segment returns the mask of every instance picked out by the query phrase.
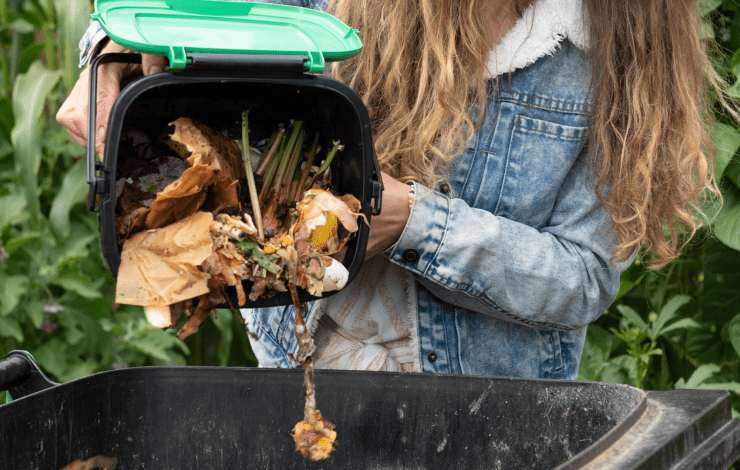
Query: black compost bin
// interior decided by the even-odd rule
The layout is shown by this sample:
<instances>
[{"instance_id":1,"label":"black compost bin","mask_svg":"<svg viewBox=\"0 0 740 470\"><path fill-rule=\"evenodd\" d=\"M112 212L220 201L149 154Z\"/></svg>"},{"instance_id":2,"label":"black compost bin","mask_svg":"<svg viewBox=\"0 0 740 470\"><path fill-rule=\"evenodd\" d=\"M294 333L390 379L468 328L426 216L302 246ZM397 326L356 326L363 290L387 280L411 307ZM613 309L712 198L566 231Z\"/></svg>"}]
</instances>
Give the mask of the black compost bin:
<instances>
[{"instance_id":1,"label":"black compost bin","mask_svg":"<svg viewBox=\"0 0 740 470\"><path fill-rule=\"evenodd\" d=\"M107 127L104 162L96 161L93 141L88 142L88 182L91 186L89 208L99 212L103 253L113 274L117 276L121 250L116 235L116 183L123 160L119 145L123 128L136 128L154 138L178 117L188 117L204 123L231 123L239 121L242 111L249 110L250 138L253 143L290 119L305 121L307 136L319 131L321 148L330 150L333 141L340 141L344 148L331 163L333 189L342 194L352 194L360 201L365 219L359 219L360 228L349 244L343 263L349 272L349 282L355 277L363 262L369 230L367 222L380 211L382 183L374 150L369 116L363 103L353 90L340 82L311 72L321 71L325 60L338 60L352 55L359 49L357 32L330 15L307 9L277 5L224 2L142 1L98 0L94 17L114 39L139 51L166 54L175 71L137 79L124 88L112 108ZM108 61L135 62L142 60L135 54L108 54L92 61L90 78L91 102L96 102L97 66ZM269 298L246 302L245 308L292 304L289 292ZM161 27L175 24L188 27L173 38L162 35ZM95 105L90 107L89 135L95 135ZM280 44L278 37L296 38L297 44ZM235 288L227 292L233 305L238 304ZM301 302L316 299L302 290L299 295ZM218 28L226 29L231 36L243 35L231 41ZM251 283L245 282L245 291L251 291ZM162 16L152 24L148 19ZM244 48L254 53L241 53Z\"/></svg>"},{"instance_id":2,"label":"black compost bin","mask_svg":"<svg viewBox=\"0 0 740 470\"><path fill-rule=\"evenodd\" d=\"M104 372L61 385L50 383L26 353L12 351L0 365L0 389L10 386L14 402L0 407L0 460L2 469L60 469L72 462L100 456L117 460L116 469L345 469L581 469L724 469L740 456L740 421L731 419L729 393L720 391L692 390L649 392L617 384L463 376L340 371L316 371L318 408L337 426L339 446L327 460L316 463L303 459L295 450L289 433L303 415L303 378L300 370L184 367L151 367Z\"/></svg>"}]
</instances>

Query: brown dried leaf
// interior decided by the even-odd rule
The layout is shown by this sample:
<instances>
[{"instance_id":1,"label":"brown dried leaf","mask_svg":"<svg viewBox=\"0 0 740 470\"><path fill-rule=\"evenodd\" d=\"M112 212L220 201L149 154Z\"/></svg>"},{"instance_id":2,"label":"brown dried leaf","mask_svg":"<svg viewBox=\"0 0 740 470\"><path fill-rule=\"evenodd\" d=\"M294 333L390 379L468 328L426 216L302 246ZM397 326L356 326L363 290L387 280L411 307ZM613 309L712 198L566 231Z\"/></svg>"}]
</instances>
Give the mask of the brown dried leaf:
<instances>
[{"instance_id":1,"label":"brown dried leaf","mask_svg":"<svg viewBox=\"0 0 740 470\"><path fill-rule=\"evenodd\" d=\"M128 214L133 212L136 210L146 206L145 201L155 199L156 195L152 193L141 190L140 186L136 180L131 180L134 182L129 184L128 180L124 180L123 187L120 195L117 199L117 204L119 209L119 213L124 214Z\"/></svg>"},{"instance_id":2,"label":"brown dried leaf","mask_svg":"<svg viewBox=\"0 0 740 470\"><path fill-rule=\"evenodd\" d=\"M195 122L188 118L182 117L169 124L175 126L175 130L171 137L172 140L185 145L191 154L188 160L192 166L206 166L214 172L219 174L219 178L230 181L241 179L246 175L242 162L241 152L236 143L223 135L214 131L207 126Z\"/></svg>"},{"instance_id":3,"label":"brown dried leaf","mask_svg":"<svg viewBox=\"0 0 740 470\"><path fill-rule=\"evenodd\" d=\"M187 118L180 118L169 124L176 126L171 141L184 145L191 154L187 161L193 166L188 169L175 181L158 194L146 218L146 229L159 228L192 215L208 202L207 211L216 213L227 207L241 208L238 198L239 186L238 180L244 176L244 170L241 164L241 154L235 142L205 126L194 122ZM213 198L207 202L205 189L212 185Z\"/></svg>"},{"instance_id":4,"label":"brown dried leaf","mask_svg":"<svg viewBox=\"0 0 740 470\"><path fill-rule=\"evenodd\" d=\"M142 207L130 213L116 218L116 231L119 239L119 243L122 243L133 232L139 231L144 228L145 220L151 208Z\"/></svg>"},{"instance_id":5,"label":"brown dried leaf","mask_svg":"<svg viewBox=\"0 0 740 470\"><path fill-rule=\"evenodd\" d=\"M180 178L166 187L162 192L158 194L146 218L146 229L160 228L175 221L181 220L191 215L200 209L206 199L205 189L214 182L214 176L211 170L202 166L198 166L187 169Z\"/></svg>"},{"instance_id":6,"label":"brown dried leaf","mask_svg":"<svg viewBox=\"0 0 740 470\"><path fill-rule=\"evenodd\" d=\"M207 284L209 276L197 268L213 251L210 233L210 225L213 219L211 213L197 212L191 216L161 229L141 232L130 237L124 244L117 282L116 303L145 306L169 305L185 300L194 298L209 292Z\"/></svg>"}]
</instances>

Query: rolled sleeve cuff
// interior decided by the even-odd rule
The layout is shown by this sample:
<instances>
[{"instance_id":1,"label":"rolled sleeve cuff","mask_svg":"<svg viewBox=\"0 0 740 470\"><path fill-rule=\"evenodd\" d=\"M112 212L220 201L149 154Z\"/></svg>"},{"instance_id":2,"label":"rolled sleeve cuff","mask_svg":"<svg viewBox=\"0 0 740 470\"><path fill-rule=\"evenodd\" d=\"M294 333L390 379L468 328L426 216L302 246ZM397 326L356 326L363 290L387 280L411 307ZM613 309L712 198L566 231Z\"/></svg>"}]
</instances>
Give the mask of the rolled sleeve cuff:
<instances>
[{"instance_id":1,"label":"rolled sleeve cuff","mask_svg":"<svg viewBox=\"0 0 740 470\"><path fill-rule=\"evenodd\" d=\"M424 276L433 264L441 246L450 218L450 199L443 195L417 182L413 182L414 189L409 218L403 232L396 243L384 251L383 255L393 262L404 267L410 271Z\"/></svg>"},{"instance_id":2,"label":"rolled sleeve cuff","mask_svg":"<svg viewBox=\"0 0 740 470\"><path fill-rule=\"evenodd\" d=\"M91 21L90 25L81 39L79 43L80 53L80 58L79 67L82 68L89 64L90 58L100 42L108 36L97 21Z\"/></svg>"}]
</instances>

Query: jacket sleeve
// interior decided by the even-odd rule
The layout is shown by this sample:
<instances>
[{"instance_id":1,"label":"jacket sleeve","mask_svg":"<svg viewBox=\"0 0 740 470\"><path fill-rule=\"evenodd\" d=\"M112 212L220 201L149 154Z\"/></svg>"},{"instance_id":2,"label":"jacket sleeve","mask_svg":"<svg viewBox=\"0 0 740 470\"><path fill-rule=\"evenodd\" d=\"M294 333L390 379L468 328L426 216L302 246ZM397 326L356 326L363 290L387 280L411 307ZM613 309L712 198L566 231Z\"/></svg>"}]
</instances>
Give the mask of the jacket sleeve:
<instances>
[{"instance_id":1,"label":"jacket sleeve","mask_svg":"<svg viewBox=\"0 0 740 470\"><path fill-rule=\"evenodd\" d=\"M447 197L415 182L415 197L408 222L399 240L382 254L406 269L433 294L445 302L504 320L542 329L570 330L585 327L605 311L618 293L620 274L630 265L633 258L613 265L609 262L617 245L616 235L608 215L595 196L585 149L573 165L561 187L549 221L541 230L469 206L463 199Z\"/></svg>"},{"instance_id":2,"label":"jacket sleeve","mask_svg":"<svg viewBox=\"0 0 740 470\"><path fill-rule=\"evenodd\" d=\"M80 60L79 67L81 68L87 65L90 61L90 57L98 44L107 36L97 21L91 21L90 25L81 39L79 43L80 53ZM322 11L325 11L329 0L225 0L228 1L250 1L262 3L270 3L309 8Z\"/></svg>"}]
</instances>

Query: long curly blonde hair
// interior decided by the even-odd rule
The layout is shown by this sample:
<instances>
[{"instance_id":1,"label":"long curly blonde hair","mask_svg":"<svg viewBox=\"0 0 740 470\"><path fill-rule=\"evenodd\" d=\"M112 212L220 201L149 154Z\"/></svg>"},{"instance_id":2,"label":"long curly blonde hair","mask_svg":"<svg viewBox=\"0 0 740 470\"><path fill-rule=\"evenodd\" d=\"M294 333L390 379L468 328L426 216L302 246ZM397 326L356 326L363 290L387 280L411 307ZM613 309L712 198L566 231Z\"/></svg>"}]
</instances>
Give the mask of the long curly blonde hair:
<instances>
[{"instance_id":1,"label":"long curly blonde hair","mask_svg":"<svg viewBox=\"0 0 740 470\"><path fill-rule=\"evenodd\" d=\"M598 181L594 191L612 219L620 243L612 260L626 260L639 246L647 246L654 255L652 267L662 267L678 256L681 246L702 224L696 213L695 201L706 190L719 195L713 172L713 151L709 131L712 121L709 90L721 91L721 81L709 62L706 44L700 38L701 22L695 0L583 0L584 17L600 19L590 22L590 55L593 66L593 97L589 144ZM332 0L328 11L362 32L363 52L333 68L332 76L351 85L368 106L380 168L401 181L414 179L432 187L449 175L450 165L461 153L484 117L474 110L484 109L487 81L486 65L490 46L484 31L492 26L480 12L491 5L489 0ZM517 18L534 0L512 0L505 7Z\"/></svg>"}]
</instances>

